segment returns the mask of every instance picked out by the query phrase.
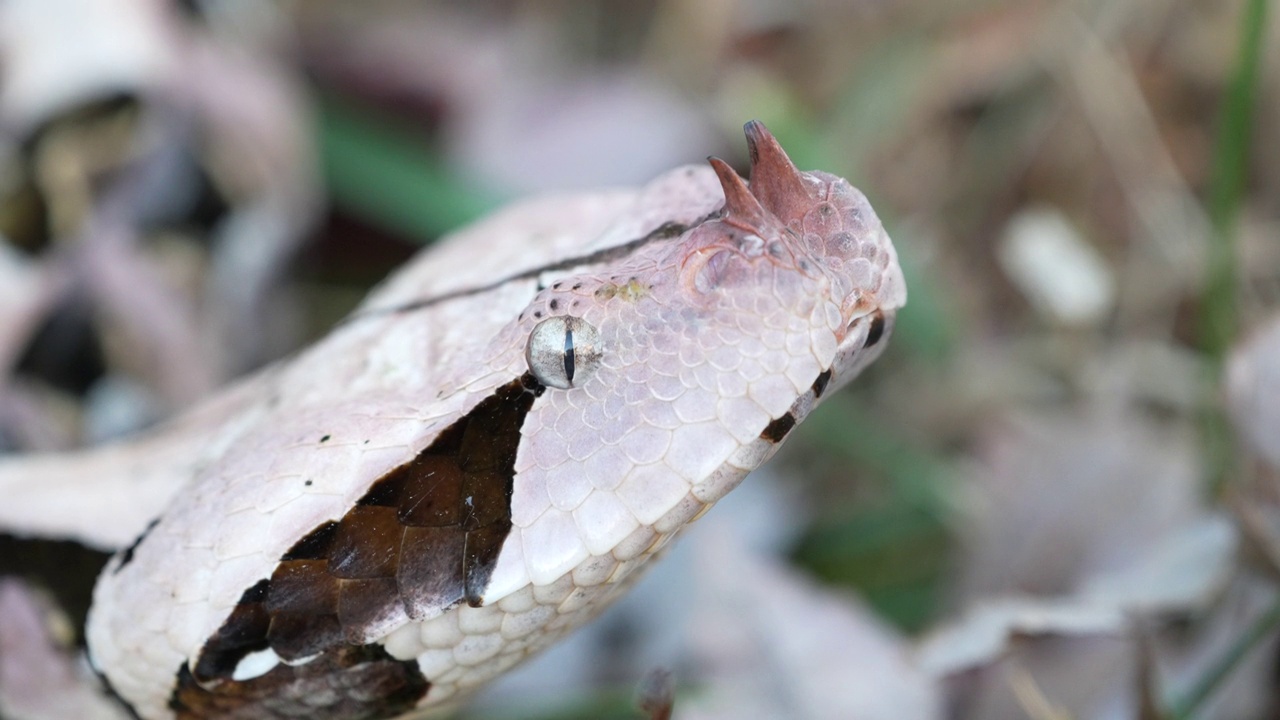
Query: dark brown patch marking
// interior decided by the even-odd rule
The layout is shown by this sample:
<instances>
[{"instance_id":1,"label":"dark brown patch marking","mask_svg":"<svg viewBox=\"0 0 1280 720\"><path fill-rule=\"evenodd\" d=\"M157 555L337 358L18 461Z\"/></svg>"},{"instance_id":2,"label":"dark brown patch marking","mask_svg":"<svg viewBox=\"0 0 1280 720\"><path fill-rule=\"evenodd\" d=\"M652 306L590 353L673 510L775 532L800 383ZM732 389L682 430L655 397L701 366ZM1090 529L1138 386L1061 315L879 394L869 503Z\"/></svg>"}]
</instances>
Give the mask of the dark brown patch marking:
<instances>
[{"instance_id":1,"label":"dark brown patch marking","mask_svg":"<svg viewBox=\"0 0 1280 720\"><path fill-rule=\"evenodd\" d=\"M426 693L430 685L413 660L396 661L379 645L345 646L299 666L279 665L259 677L239 682L223 680L201 686L185 664L181 667L169 705L179 720L214 718L233 720L279 719L305 717L315 720L336 720L340 718L378 718L396 716L412 709Z\"/></svg>"},{"instance_id":2,"label":"dark brown patch marking","mask_svg":"<svg viewBox=\"0 0 1280 720\"><path fill-rule=\"evenodd\" d=\"M828 369L821 372L813 384L811 388L814 394L815 399L820 398L823 394L828 386L832 376L832 370Z\"/></svg>"},{"instance_id":3,"label":"dark brown patch marking","mask_svg":"<svg viewBox=\"0 0 1280 720\"><path fill-rule=\"evenodd\" d=\"M419 455L380 478L340 520L322 523L297 542L283 556L272 575L245 592L227 620L204 647L185 687L181 676L174 708L214 708L207 712L224 713L247 702L267 713L291 706L267 703L267 687L297 693L298 703L323 685L324 672L342 674L352 697L380 698L390 672L396 687L418 687L381 657L362 661L370 628L397 615L421 620L428 613L466 602L478 606L510 527L510 498L521 425L536 397L545 389L528 374L502 387L445 430ZM262 676L241 683L230 680L237 665L249 654L269 647L284 660L294 661L320 655L319 659L293 667L282 664ZM380 669L360 669L365 662L388 665ZM365 678L376 687L364 687L351 678Z\"/></svg>"},{"instance_id":4,"label":"dark brown patch marking","mask_svg":"<svg viewBox=\"0 0 1280 720\"><path fill-rule=\"evenodd\" d=\"M282 561L309 559L317 559L326 557L334 535L337 531L339 523L335 521L329 521L314 529L300 540L282 557Z\"/></svg>"},{"instance_id":5,"label":"dark brown patch marking","mask_svg":"<svg viewBox=\"0 0 1280 720\"><path fill-rule=\"evenodd\" d=\"M762 432L760 437L772 443L777 443L783 440L790 431L796 424L795 416L790 412L788 412L778 418L770 422Z\"/></svg>"},{"instance_id":6,"label":"dark brown patch marking","mask_svg":"<svg viewBox=\"0 0 1280 720\"><path fill-rule=\"evenodd\" d=\"M229 677L240 659L251 652L264 649L268 646L266 635L270 625L270 618L264 606L269 582L264 579L245 591L232 614L207 643L200 657L197 672L201 677L211 678L223 676Z\"/></svg>"}]
</instances>

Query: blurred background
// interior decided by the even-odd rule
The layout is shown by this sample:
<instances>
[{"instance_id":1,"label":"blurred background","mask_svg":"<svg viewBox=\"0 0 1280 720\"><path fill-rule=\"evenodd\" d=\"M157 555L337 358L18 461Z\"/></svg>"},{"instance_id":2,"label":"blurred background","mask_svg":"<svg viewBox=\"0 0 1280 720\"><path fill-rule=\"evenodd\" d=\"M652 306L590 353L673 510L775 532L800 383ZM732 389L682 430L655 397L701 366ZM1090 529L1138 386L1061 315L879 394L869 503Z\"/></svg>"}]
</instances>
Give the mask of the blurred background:
<instances>
[{"instance_id":1,"label":"blurred background","mask_svg":"<svg viewBox=\"0 0 1280 720\"><path fill-rule=\"evenodd\" d=\"M663 170L718 154L746 170L742 122L762 119L800 166L843 174L868 195L895 241L908 277L909 299L884 358L801 425L776 459L703 520L632 599L460 711L461 718L634 718L633 689L653 666L674 671L677 718L1280 718L1280 702L1280 84L1280 13L1265 0L816 0L371 2L227 0L0 0L0 452L58 451L115 439L174 415L229 380L316 339L392 269L438 237L517 196L644 183Z\"/></svg>"}]
</instances>

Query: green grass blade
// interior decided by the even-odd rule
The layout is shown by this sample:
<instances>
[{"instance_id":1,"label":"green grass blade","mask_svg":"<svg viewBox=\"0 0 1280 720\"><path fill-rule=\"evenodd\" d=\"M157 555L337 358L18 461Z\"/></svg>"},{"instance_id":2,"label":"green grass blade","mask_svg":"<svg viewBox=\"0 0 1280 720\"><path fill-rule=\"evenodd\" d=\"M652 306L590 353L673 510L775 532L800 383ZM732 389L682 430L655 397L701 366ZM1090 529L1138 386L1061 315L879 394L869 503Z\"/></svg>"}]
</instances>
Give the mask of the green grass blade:
<instances>
[{"instance_id":1,"label":"green grass blade","mask_svg":"<svg viewBox=\"0 0 1280 720\"><path fill-rule=\"evenodd\" d=\"M336 205L369 222L425 243L486 213L498 205L498 196L461 179L412 132L340 102L330 99L321 102L318 121L318 139L324 177Z\"/></svg>"},{"instance_id":2,"label":"green grass blade","mask_svg":"<svg viewBox=\"0 0 1280 720\"><path fill-rule=\"evenodd\" d=\"M1210 216L1215 235L1210 246L1207 280L1201 302L1201 337L1204 348L1215 362L1220 362L1229 348L1235 333L1237 272L1236 225L1244 192L1251 141L1251 131L1260 73L1260 66L1268 0L1248 0L1242 17L1241 40L1236 67L1225 99L1217 143L1210 195Z\"/></svg>"},{"instance_id":3,"label":"green grass blade","mask_svg":"<svg viewBox=\"0 0 1280 720\"><path fill-rule=\"evenodd\" d=\"M1214 234L1210 240L1206 279L1200 303L1199 331L1202 348L1207 357L1204 412L1201 424L1208 482L1211 493L1216 495L1234 473L1237 460L1230 425L1219 403L1222 364L1237 332L1237 254L1236 226L1244 192L1251 141L1251 133L1268 4L1267 0L1249 0L1244 10L1237 63L1224 103L1210 191L1210 217Z\"/></svg>"}]
</instances>

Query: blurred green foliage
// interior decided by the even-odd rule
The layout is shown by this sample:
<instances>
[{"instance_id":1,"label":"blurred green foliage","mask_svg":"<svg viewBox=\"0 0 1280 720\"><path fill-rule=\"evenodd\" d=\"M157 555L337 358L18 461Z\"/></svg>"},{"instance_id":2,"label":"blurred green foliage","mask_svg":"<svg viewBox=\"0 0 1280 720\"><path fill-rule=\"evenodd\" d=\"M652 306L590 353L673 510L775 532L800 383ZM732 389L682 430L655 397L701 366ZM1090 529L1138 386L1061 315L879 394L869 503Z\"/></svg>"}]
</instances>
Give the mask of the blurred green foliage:
<instances>
[{"instance_id":1,"label":"blurred green foliage","mask_svg":"<svg viewBox=\"0 0 1280 720\"><path fill-rule=\"evenodd\" d=\"M412 129L348 102L328 96L319 103L317 134L324 178L335 204L369 222L423 243L482 216L499 205L501 200L496 194L460 177Z\"/></svg>"},{"instance_id":2,"label":"blurred green foliage","mask_svg":"<svg viewBox=\"0 0 1280 720\"><path fill-rule=\"evenodd\" d=\"M1235 339L1240 319L1238 296L1240 292L1238 264L1240 260L1237 225L1246 185L1265 28L1268 0L1249 0L1242 16L1237 63L1227 91L1220 119L1209 195L1209 211L1213 234L1209 241L1209 254L1203 291L1199 301L1200 341L1207 360L1202 429L1205 452L1205 472L1210 492L1215 496L1221 492L1238 469L1237 446L1230 423L1220 402L1225 358Z\"/></svg>"}]
</instances>

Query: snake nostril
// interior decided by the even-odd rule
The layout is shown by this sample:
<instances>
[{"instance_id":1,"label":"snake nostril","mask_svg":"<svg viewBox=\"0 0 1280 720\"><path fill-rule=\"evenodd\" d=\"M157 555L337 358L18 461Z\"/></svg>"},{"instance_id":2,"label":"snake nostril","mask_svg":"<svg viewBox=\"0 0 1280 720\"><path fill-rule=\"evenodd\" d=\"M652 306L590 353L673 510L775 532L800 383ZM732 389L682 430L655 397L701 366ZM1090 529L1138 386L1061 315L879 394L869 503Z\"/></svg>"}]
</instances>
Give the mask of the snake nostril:
<instances>
[{"instance_id":1,"label":"snake nostril","mask_svg":"<svg viewBox=\"0 0 1280 720\"><path fill-rule=\"evenodd\" d=\"M864 347L871 347L878 343L883 337L885 328L885 318L883 312L877 310L873 315L864 345Z\"/></svg>"}]
</instances>

